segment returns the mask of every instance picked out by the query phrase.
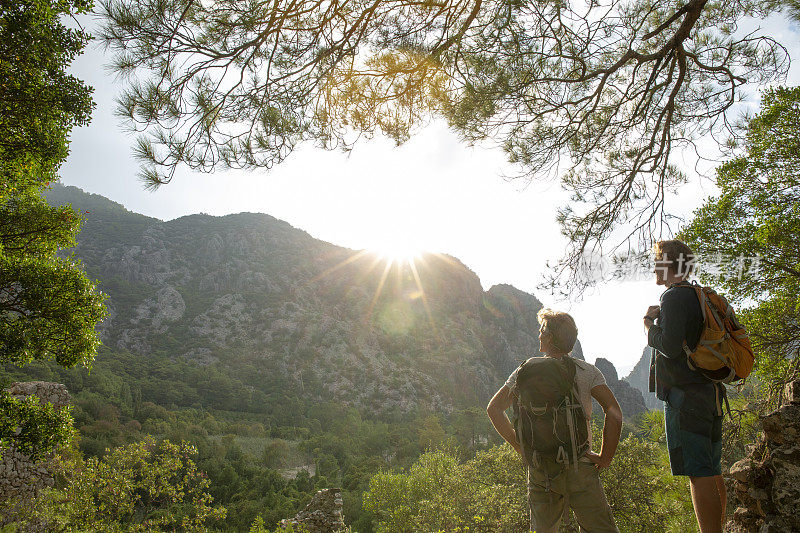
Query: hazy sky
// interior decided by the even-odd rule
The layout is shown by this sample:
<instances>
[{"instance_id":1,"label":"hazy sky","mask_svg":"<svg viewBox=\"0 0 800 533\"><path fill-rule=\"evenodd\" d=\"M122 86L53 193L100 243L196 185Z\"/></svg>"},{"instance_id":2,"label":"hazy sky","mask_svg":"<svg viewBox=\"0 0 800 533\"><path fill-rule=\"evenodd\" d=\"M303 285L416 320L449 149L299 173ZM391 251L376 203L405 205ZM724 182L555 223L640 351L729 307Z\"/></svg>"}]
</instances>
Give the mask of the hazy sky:
<instances>
[{"instance_id":1,"label":"hazy sky","mask_svg":"<svg viewBox=\"0 0 800 533\"><path fill-rule=\"evenodd\" d=\"M588 361L603 356L614 363L622 376L639 360L645 341L641 318L648 305L657 303L662 289L650 281L612 283L586 295L582 301L560 301L537 289L547 262L561 256L564 244L555 217L557 207L563 204L566 196L557 183L524 183L501 178L511 171L501 150L466 146L442 124L434 123L400 148L383 139L361 143L350 155L306 147L296 151L289 159L269 172L220 172L209 175L182 172L169 184L153 192L145 191L136 177L138 164L130 157L133 138L124 133L113 113L115 96L121 86L105 71L103 51L94 45L74 63L74 72L94 87L97 106L90 125L73 132L70 157L62 169L62 182L108 197L131 210L165 220L200 212L217 215L247 211L268 213L323 240L355 249L405 248L448 253L460 259L479 276L485 289L502 282L534 294L547 305L573 313ZM708 179L696 178L668 201L668 211L689 215L714 188ZM777 17L765 23L771 35L788 47L792 57L800 58L800 34ZM800 70L794 65L788 83L800 84ZM708 165L702 172L710 176Z\"/></svg>"}]
</instances>

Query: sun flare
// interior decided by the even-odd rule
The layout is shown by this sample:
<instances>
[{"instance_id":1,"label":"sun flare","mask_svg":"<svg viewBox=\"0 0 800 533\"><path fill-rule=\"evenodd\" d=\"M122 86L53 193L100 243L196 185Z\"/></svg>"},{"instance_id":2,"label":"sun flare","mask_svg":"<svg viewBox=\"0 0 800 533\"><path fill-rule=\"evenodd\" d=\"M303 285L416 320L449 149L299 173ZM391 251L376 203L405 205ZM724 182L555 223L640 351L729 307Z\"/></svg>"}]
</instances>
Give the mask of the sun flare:
<instances>
[{"instance_id":1,"label":"sun flare","mask_svg":"<svg viewBox=\"0 0 800 533\"><path fill-rule=\"evenodd\" d=\"M393 263L410 263L420 258L422 253L422 252L419 248L402 243L388 243L373 247L373 251L378 254L381 258Z\"/></svg>"}]
</instances>

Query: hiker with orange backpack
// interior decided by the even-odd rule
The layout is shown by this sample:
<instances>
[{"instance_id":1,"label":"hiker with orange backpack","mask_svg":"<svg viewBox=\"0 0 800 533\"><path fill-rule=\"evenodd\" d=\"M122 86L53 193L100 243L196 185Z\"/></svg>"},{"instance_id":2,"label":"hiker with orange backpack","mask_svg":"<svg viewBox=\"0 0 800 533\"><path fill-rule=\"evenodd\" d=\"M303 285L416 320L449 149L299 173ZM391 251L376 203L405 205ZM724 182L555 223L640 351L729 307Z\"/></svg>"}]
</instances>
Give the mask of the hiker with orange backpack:
<instances>
[{"instance_id":1,"label":"hiker with orange backpack","mask_svg":"<svg viewBox=\"0 0 800 533\"><path fill-rule=\"evenodd\" d=\"M668 287L661 297L660 306L650 306L643 318L649 346L653 348L650 371L650 391L665 402L664 409L667 443L672 474L688 476L694 509L701 533L722 533L727 497L721 469L723 404L726 392L723 384L746 378L752 368L753 358L746 332L738 323L730 304L710 289L687 280L693 269L696 256L686 244L678 240L658 241L654 247L656 283Z\"/></svg>"}]
</instances>

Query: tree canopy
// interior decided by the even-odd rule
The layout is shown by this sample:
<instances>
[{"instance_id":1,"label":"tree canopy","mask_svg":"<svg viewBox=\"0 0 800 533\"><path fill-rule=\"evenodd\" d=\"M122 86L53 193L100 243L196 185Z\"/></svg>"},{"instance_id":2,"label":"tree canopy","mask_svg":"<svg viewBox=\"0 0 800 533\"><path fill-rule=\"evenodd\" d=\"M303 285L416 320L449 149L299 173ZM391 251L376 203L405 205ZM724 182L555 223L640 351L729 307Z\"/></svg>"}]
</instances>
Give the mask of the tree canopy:
<instances>
[{"instance_id":1,"label":"tree canopy","mask_svg":"<svg viewBox=\"0 0 800 533\"><path fill-rule=\"evenodd\" d=\"M645 244L667 227L670 219L664 208L665 192L687 179L675 162L676 150L691 147L696 139L731 129L729 111L738 103L742 84L781 78L788 66L786 50L770 36L756 32L742 35L738 23L745 17L759 17L782 6L779 2L691 0L681 4L644 0L610 0L586 3L467 0L422 3L405 0L345 1L277 1L227 0L222 2L105 0L101 6L105 23L101 38L114 52L113 67L132 81L120 99L120 112L130 127L144 131L135 150L144 163L143 180L152 187L169 182L179 164L207 172L219 168L267 168L284 160L300 142L349 149L360 137L382 133L401 143L430 118L442 117L468 141L492 140L503 147L526 179L560 175L573 200L558 216L571 245L562 266L572 266L585 251L595 251L622 223Z\"/></svg>"},{"instance_id":2,"label":"tree canopy","mask_svg":"<svg viewBox=\"0 0 800 533\"><path fill-rule=\"evenodd\" d=\"M22 0L13 2L3 2L0 6L0 115L0 206L8 201L11 196L41 190L47 183L57 180L56 172L68 155L68 136L73 126L88 124L94 104L91 99L91 89L80 80L66 73L68 66L88 42L89 36L80 29L69 28L61 22L61 17L87 12L91 7L91 1L75 0L60 2Z\"/></svg>"},{"instance_id":3,"label":"tree canopy","mask_svg":"<svg viewBox=\"0 0 800 533\"><path fill-rule=\"evenodd\" d=\"M68 154L69 133L74 126L88 123L93 105L90 88L66 72L71 60L85 47L88 37L82 30L68 28L61 19L90 10L91 4L83 0L26 0L0 3L0 362L22 365L36 359L53 359L64 367L91 363L99 343L95 327L105 314L102 297L74 259L59 255L60 250L73 246L82 218L69 207L53 208L41 196L48 184L56 179L58 169ZM0 397L0 445L13 445L34 455L51 450L70 436L69 413L38 405L33 398L23 403L3 393Z\"/></svg>"},{"instance_id":4,"label":"tree canopy","mask_svg":"<svg viewBox=\"0 0 800 533\"><path fill-rule=\"evenodd\" d=\"M770 89L764 93L760 113L749 122L744 154L719 167L716 182L721 194L711 198L696 212L693 220L682 232L682 236L709 263L722 263L723 267L705 268L705 278L721 287L731 299L748 306L743 315L758 350L757 369L763 377L781 384L788 375L797 372L800 351L800 244L797 237L800 233L800 87Z\"/></svg>"}]
</instances>

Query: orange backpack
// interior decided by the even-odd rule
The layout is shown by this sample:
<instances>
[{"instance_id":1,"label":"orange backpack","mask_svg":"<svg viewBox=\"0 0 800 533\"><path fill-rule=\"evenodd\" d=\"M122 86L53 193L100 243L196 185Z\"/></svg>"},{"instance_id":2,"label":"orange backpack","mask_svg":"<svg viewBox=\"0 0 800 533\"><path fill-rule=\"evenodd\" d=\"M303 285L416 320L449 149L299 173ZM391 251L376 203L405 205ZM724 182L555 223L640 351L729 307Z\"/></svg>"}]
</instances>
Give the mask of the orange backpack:
<instances>
[{"instance_id":1,"label":"orange backpack","mask_svg":"<svg viewBox=\"0 0 800 533\"><path fill-rule=\"evenodd\" d=\"M690 368L698 371L713 381L727 383L743 380L751 373L754 363L754 355L746 329L739 324L732 307L725 298L708 287L700 286L696 281L691 284L698 297L704 321L704 327L695 351L691 351L685 341L683 347L687 355L687 362Z\"/></svg>"}]
</instances>

